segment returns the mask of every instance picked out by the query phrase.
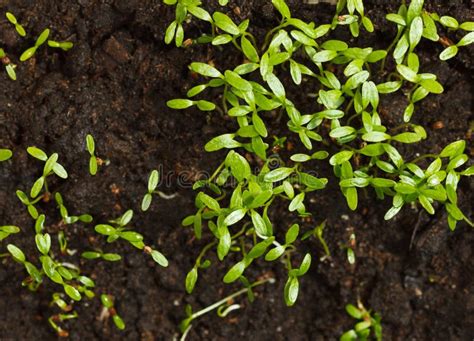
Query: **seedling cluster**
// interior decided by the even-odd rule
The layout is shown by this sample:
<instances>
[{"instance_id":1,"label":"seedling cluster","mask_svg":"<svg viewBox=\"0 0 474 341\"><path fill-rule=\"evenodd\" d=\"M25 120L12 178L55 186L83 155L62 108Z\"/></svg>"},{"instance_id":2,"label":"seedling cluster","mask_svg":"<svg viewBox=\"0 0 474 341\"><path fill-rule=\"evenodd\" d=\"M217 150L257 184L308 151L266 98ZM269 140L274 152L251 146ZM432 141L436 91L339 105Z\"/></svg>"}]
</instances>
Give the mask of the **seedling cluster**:
<instances>
[{"instance_id":1,"label":"seedling cluster","mask_svg":"<svg viewBox=\"0 0 474 341\"><path fill-rule=\"evenodd\" d=\"M95 219L89 214L71 215L62 196L58 191L51 192L52 177L56 176L64 180L69 179L66 169L58 162L59 156L56 152L48 156L44 151L36 147L29 147L27 151L29 155L43 162L41 175L33 184L28 194L21 190L16 190L17 197L26 208L34 223L34 239L37 250L23 249L11 242L6 245L8 253L2 256L10 256L24 268L27 275L21 284L32 291L37 291L45 282L49 282L62 290L52 294L51 305L59 308L60 312L47 319L51 327L61 336L65 337L69 333L60 325L63 321L78 317L77 313L73 309L73 302L85 300L94 298L97 294L94 280L82 273L80 266L69 261L67 257L73 256L77 250L68 250L67 225L74 225L86 229ZM143 235L132 230L130 223L133 216L133 210L127 210L122 216L109 222L109 224L99 224L94 227L97 234L107 236L107 242L111 243L119 239L124 240L151 257L155 262L164 267L168 266L168 261L162 253L145 244ZM98 249L91 251L85 251L81 253L84 259L114 262L121 260L121 255L113 252L105 252ZM125 324L114 308L112 297L102 293L101 301L107 314L111 317L118 329L125 329ZM0 226L0 242L7 238L13 240L13 235L27 231L16 226ZM40 203L55 203L58 209L59 216L47 216L41 212ZM87 149L91 156L89 163L89 170L92 175L91 166L95 157L95 144L92 136L88 135L86 141ZM7 150L1 150L2 161L9 159L13 154Z\"/></svg>"},{"instance_id":2,"label":"seedling cluster","mask_svg":"<svg viewBox=\"0 0 474 341\"><path fill-rule=\"evenodd\" d=\"M359 320L359 322L355 324L354 328L347 331L340 337L340 341L344 341L367 340L372 337L378 341L382 341L382 335L381 316L377 313L373 314L365 308L361 302L358 302L357 307L351 304L346 305L345 309L348 314L355 319Z\"/></svg>"},{"instance_id":3,"label":"seedling cluster","mask_svg":"<svg viewBox=\"0 0 474 341\"><path fill-rule=\"evenodd\" d=\"M60 42L52 40L48 40L50 35L50 31L47 27L38 37L35 42L34 45L28 48L23 52L19 58L20 62L24 62L33 57L38 49L47 42L47 45L52 48L59 48L65 51L67 51L73 47L73 43L68 41ZM0 48L0 59L5 67L8 76L13 80L17 79L16 70L17 65L13 63L2 48ZM16 31L20 37L26 37L27 33L24 27L20 24L18 20L12 12L6 12L5 16L9 22L13 25Z\"/></svg>"},{"instance_id":4,"label":"seedling cluster","mask_svg":"<svg viewBox=\"0 0 474 341\"><path fill-rule=\"evenodd\" d=\"M215 240L204 247L186 280L186 289L190 293L196 284L199 270L210 266L209 262L201 259L213 248L222 262L227 257L241 259L229 268L223 279L227 284L244 278L245 270L258 258L268 261L282 259L288 270L288 279L284 294L287 305L295 304L298 293L298 279L310 268L311 256L306 254L297 268L294 259L302 257L295 251L301 239L297 223L288 229L284 240L280 240L282 225L271 221L274 202L287 201L288 212L296 214L295 218L309 216L305 203L311 193L324 189L329 181L337 181L350 209L357 210L360 192L373 191L379 199L390 198L392 206L385 214L385 220L391 219L405 206L420 206L431 216L437 208L445 207L450 228L454 230L457 222L463 220L473 225L459 208L456 191L461 177L474 174L474 166L466 167L468 160L465 141L454 141L441 151L410 160L400 154L400 145L418 143L428 137L424 127L410 122L416 111L415 104L432 94L441 94L444 90L436 75L424 72L415 49L423 38L435 41L441 40L436 25L449 29L470 31L455 45L450 44L440 55L441 61L453 57L459 47L473 43L473 22L459 23L453 18L425 11L422 0L412 0L407 7L403 2L397 14L388 14L386 19L397 24L398 33L388 49L349 46L347 42L328 38L329 32L347 24L354 37L374 31L373 23L365 14L362 0L339 0L333 21L328 24L318 24L294 18L284 0L271 0L281 17L281 23L269 31L261 43L252 35L249 19L236 24L226 13L216 11L212 15L202 8L200 1L163 1L167 4L176 5L176 19L166 31L166 42L181 46L184 34L182 24L187 18L187 13L210 24L210 32L186 41L191 44L231 45L242 57L242 63L233 69L221 70L213 64L198 60L190 64L190 71L204 80L187 91L187 98L168 100L168 107L180 110L195 106L202 111L216 111L236 122L236 130L213 138L204 147L207 152L229 150L210 178L195 183L197 212L183 220L183 225L192 227L198 240L207 228ZM398 91L406 92L407 104L403 117L391 117L399 122L398 126L386 125L379 113L381 96L389 96ZM303 92L316 98L312 112L303 114L289 96L281 76L286 69L290 71L291 79ZM288 135L276 139L272 149L270 142L271 121L278 113L287 117ZM290 155L287 159L274 150L293 134L308 152ZM313 176L314 161L327 162L334 168L331 178ZM208 88L220 93L223 102L214 103L208 99L199 99ZM321 233L311 229L302 236L316 235L329 255ZM354 253L350 245L346 247L350 264L356 261ZM302 81L314 79L318 86L309 89ZM395 61L395 68L385 69L387 57ZM231 182L237 185L228 190Z\"/></svg>"}]
</instances>

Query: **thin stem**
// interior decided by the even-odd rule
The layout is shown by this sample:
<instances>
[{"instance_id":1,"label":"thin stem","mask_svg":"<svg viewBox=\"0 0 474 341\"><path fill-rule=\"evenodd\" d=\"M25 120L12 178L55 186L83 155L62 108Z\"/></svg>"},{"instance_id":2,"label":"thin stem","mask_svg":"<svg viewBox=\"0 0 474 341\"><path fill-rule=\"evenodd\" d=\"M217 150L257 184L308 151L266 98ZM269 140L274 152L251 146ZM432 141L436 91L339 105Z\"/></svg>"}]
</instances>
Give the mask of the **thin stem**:
<instances>
[{"instance_id":1,"label":"thin stem","mask_svg":"<svg viewBox=\"0 0 474 341\"><path fill-rule=\"evenodd\" d=\"M258 281L257 281L253 283L247 288L242 289L224 298L205 308L191 315L191 320L193 320L217 308L226 303L234 298L246 293L249 289L263 284L267 282L273 283L274 279L273 277Z\"/></svg>"},{"instance_id":2,"label":"thin stem","mask_svg":"<svg viewBox=\"0 0 474 341\"><path fill-rule=\"evenodd\" d=\"M434 154L425 154L423 155L422 155L416 158L409 162L410 163L415 163L422 160L426 158L434 158L434 159L438 158L438 155Z\"/></svg>"}]
</instances>

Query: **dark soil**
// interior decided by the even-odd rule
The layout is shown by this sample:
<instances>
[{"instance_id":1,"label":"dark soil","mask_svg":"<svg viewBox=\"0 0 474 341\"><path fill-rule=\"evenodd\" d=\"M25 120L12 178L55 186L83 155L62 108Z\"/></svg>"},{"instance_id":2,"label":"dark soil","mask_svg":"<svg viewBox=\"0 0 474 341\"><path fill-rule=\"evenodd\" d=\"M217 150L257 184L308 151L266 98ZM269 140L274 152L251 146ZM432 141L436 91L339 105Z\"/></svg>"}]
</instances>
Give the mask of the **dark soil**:
<instances>
[{"instance_id":1,"label":"dark soil","mask_svg":"<svg viewBox=\"0 0 474 341\"><path fill-rule=\"evenodd\" d=\"M166 108L166 100L183 96L196 81L186 66L193 61L212 61L221 69L233 67L242 61L232 50L195 46L182 50L163 44L165 29L173 17L173 10L157 0L79 0L75 1L27 0L0 0L0 12L13 11L33 37L49 26L55 40L72 40L76 46L68 53L41 48L35 57L18 67L18 82L9 81L3 71L0 98L0 146L13 149L15 158L0 165L0 225L13 224L20 226L23 232L8 239L26 250L30 259L35 260L31 219L15 196L15 189L28 190L40 171L41 164L26 155L26 148L34 144L49 153L56 152L71 175L67 181L53 181L49 186L62 194L71 213L91 213L97 222L105 222L130 208L137 212L133 222L149 243L168 256L171 266L164 270L136 250L121 243L106 245L93 231L92 227L78 224L66 227L71 249L81 252L97 247L122 253L124 262L109 263L80 260L78 256L66 257L65 261L80 262L85 274L90 274L97 281L97 292L106 292L116 296L117 308L128 325L124 332L116 331L111 321L99 322L100 304L97 299L76 304L80 317L64 324L72 339L170 340L178 334L177 325L184 316L184 305L189 302L197 310L237 290L238 286L223 285L221 278L231 263L220 264L214 257L212 268L202 271L194 295L185 295L184 279L200 249L211 237L207 235L200 241L194 239L192 231L181 226L181 219L194 211L194 191L178 186L176 174L187 172L188 179L195 180L201 172L210 172L223 154L204 152L203 146L213 136L233 129L233 123L214 113L206 115L196 110L177 112ZM196 322L190 334L190 340L315 340L336 339L355 322L344 312L344 305L360 300L382 315L384 337L388 340L472 340L474 336L474 270L473 255L474 231L464 223L451 233L441 209L433 218L407 207L393 221L385 222L382 217L390 202L378 202L370 195L362 198L357 212L350 212L333 180L328 189L314 194L308 209L314 213L312 221L300 222L305 230L327 218L325 234L332 256L330 260L314 263L310 271L302 280L299 302L292 308L285 308L282 295L286 274L283 264L258 262L248 273L251 279L273 272L278 282L257 289L257 300L251 305L242 298L237 300L245 307L222 320L212 312ZM471 137L472 117L472 48L463 48L456 58L446 63L436 59L443 46L424 42L419 49L423 71L436 73L445 88L445 94L429 97L419 104L413 120L427 128L429 139L403 151L407 159L428 151L439 152L444 145L457 139L467 139L471 157L474 151ZM48 305L52 294L57 288L50 285L42 286L36 294L20 286L25 274L18 264L5 257L0 267L0 340L47 340L57 338L46 322L58 310ZM344 28L337 30L333 36L351 41L351 45L387 47L395 29L384 20L384 14L397 9L393 1L365 1L369 16L375 21L376 33L354 41ZM259 38L279 20L268 1L235 0L229 6L241 8L238 20L249 18L253 32ZM139 213L140 200L146 190L146 179L151 169L160 169L163 174L172 174L160 190L179 194L172 200L155 199L148 214ZM14 61L34 41L20 39L2 15L0 22L0 43ZM329 21L335 9L328 5L309 6L293 0L291 6L295 17L320 23ZM450 14L462 21L474 18L470 1L430 1L429 7L440 14ZM111 163L101 168L97 176L89 177L84 143L87 132L95 136L99 157ZM394 124L400 121L406 98L399 95L384 96L380 111L383 119ZM311 83L303 92L297 88L287 91L303 112L313 110L315 102L305 94L316 91ZM463 212L472 218L472 182L462 181L460 194ZM356 233L356 266L350 266L340 245L347 242L351 233ZM61 218L52 203L39 205L47 217L48 230L55 231ZM275 214L276 230L284 231L296 218L286 215L284 205ZM301 244L301 250L312 252L314 260L323 255L321 246L315 239ZM196 36L208 26L191 23L185 29L187 37ZM282 136L286 130L286 121L274 123L274 135ZM411 250L409 244L416 224L418 228ZM321 176L330 176L330 169L322 168Z\"/></svg>"}]
</instances>

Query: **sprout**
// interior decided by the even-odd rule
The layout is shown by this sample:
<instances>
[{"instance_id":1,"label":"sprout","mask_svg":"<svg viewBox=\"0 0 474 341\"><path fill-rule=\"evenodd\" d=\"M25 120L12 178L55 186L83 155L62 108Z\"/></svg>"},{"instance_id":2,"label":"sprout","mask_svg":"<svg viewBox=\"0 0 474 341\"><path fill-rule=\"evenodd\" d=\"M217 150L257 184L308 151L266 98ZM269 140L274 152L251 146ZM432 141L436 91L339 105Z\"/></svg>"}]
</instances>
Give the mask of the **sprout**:
<instances>
[{"instance_id":1,"label":"sprout","mask_svg":"<svg viewBox=\"0 0 474 341\"><path fill-rule=\"evenodd\" d=\"M26 36L26 32L23 26L18 22L16 17L11 13L10 12L6 12L6 17L10 23L14 25L15 29L17 32L21 37L25 37Z\"/></svg>"}]
</instances>

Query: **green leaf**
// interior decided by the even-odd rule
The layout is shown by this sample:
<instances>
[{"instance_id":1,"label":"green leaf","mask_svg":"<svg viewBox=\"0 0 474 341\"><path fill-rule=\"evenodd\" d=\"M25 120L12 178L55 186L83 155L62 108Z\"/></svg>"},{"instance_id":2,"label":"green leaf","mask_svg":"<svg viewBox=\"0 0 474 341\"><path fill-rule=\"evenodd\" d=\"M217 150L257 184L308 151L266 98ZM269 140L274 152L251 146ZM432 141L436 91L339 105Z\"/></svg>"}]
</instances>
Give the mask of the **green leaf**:
<instances>
[{"instance_id":1,"label":"green leaf","mask_svg":"<svg viewBox=\"0 0 474 341\"><path fill-rule=\"evenodd\" d=\"M175 99L167 101L167 106L173 109L185 109L190 107L195 103L191 100L187 99Z\"/></svg>"},{"instance_id":2,"label":"green leaf","mask_svg":"<svg viewBox=\"0 0 474 341\"><path fill-rule=\"evenodd\" d=\"M166 257L160 252L156 250L152 250L151 253L151 255L154 261L158 264L163 267L167 267L169 264L169 263Z\"/></svg>"},{"instance_id":3,"label":"green leaf","mask_svg":"<svg viewBox=\"0 0 474 341\"><path fill-rule=\"evenodd\" d=\"M38 249L43 255L47 255L49 252L51 245L51 239L50 235L46 233L47 234L41 235L43 234L36 234L35 239L36 245Z\"/></svg>"},{"instance_id":4,"label":"green leaf","mask_svg":"<svg viewBox=\"0 0 474 341\"><path fill-rule=\"evenodd\" d=\"M31 47L24 51L20 57L20 61L23 62L24 62L32 57L35 53L37 49L37 47L35 46L33 47Z\"/></svg>"},{"instance_id":5,"label":"green leaf","mask_svg":"<svg viewBox=\"0 0 474 341\"><path fill-rule=\"evenodd\" d=\"M285 302L287 306L293 306L296 301L298 296L299 288L299 283L297 277L289 277L285 285L284 294Z\"/></svg>"},{"instance_id":6,"label":"green leaf","mask_svg":"<svg viewBox=\"0 0 474 341\"><path fill-rule=\"evenodd\" d=\"M205 205L209 208L214 211L220 211L220 206L217 200L202 192L198 194L198 199Z\"/></svg>"},{"instance_id":7,"label":"green leaf","mask_svg":"<svg viewBox=\"0 0 474 341\"><path fill-rule=\"evenodd\" d=\"M104 260L113 262L121 260L122 257L118 254L112 253L106 253L102 255L102 257Z\"/></svg>"},{"instance_id":8,"label":"green leaf","mask_svg":"<svg viewBox=\"0 0 474 341\"><path fill-rule=\"evenodd\" d=\"M267 261L273 261L280 257L285 251L286 249L284 246L280 245L272 249L266 254L265 259Z\"/></svg>"},{"instance_id":9,"label":"green leaf","mask_svg":"<svg viewBox=\"0 0 474 341\"><path fill-rule=\"evenodd\" d=\"M419 78L416 72L415 72L405 65L400 64L396 66L398 73L405 79L413 83L417 83Z\"/></svg>"},{"instance_id":10,"label":"green leaf","mask_svg":"<svg viewBox=\"0 0 474 341\"><path fill-rule=\"evenodd\" d=\"M419 201L423 207L429 214L433 215L435 212L435 211L428 198L425 196L421 194L420 194L418 198Z\"/></svg>"},{"instance_id":11,"label":"green leaf","mask_svg":"<svg viewBox=\"0 0 474 341\"><path fill-rule=\"evenodd\" d=\"M351 304L347 304L345 308L348 314L354 318L357 319L362 319L363 315L361 311L353 305Z\"/></svg>"},{"instance_id":12,"label":"green leaf","mask_svg":"<svg viewBox=\"0 0 474 341\"><path fill-rule=\"evenodd\" d=\"M289 211L292 212L299 209L303 203L305 195L305 193L303 192L301 192L293 198L289 205Z\"/></svg>"},{"instance_id":13,"label":"green leaf","mask_svg":"<svg viewBox=\"0 0 474 341\"><path fill-rule=\"evenodd\" d=\"M275 95L280 101L284 101L286 94L285 89L279 78L272 73L270 73L266 75L266 80L270 88Z\"/></svg>"},{"instance_id":14,"label":"green leaf","mask_svg":"<svg viewBox=\"0 0 474 341\"><path fill-rule=\"evenodd\" d=\"M403 143L408 143L406 144L412 143L419 142L422 138L419 134L411 132L406 132L393 136L392 139L394 140Z\"/></svg>"},{"instance_id":15,"label":"green leaf","mask_svg":"<svg viewBox=\"0 0 474 341\"><path fill-rule=\"evenodd\" d=\"M116 229L113 227L109 225L104 224L100 224L95 226L95 231L100 234L109 236L114 234L116 233Z\"/></svg>"},{"instance_id":16,"label":"green leaf","mask_svg":"<svg viewBox=\"0 0 474 341\"><path fill-rule=\"evenodd\" d=\"M251 216L252 222L256 231L259 236L268 236L269 234L267 230L267 227L264 220L261 215L257 212L253 210L251 210Z\"/></svg>"},{"instance_id":17,"label":"green leaf","mask_svg":"<svg viewBox=\"0 0 474 341\"><path fill-rule=\"evenodd\" d=\"M398 14L390 13L386 15L386 19L389 21L393 22L401 26L406 26L406 22L404 18L400 15Z\"/></svg>"},{"instance_id":18,"label":"green leaf","mask_svg":"<svg viewBox=\"0 0 474 341\"><path fill-rule=\"evenodd\" d=\"M423 22L422 17L418 16L413 19L413 20L410 25L409 37L409 41L410 45L412 51L416 45L417 46L421 39L423 32Z\"/></svg>"},{"instance_id":19,"label":"green leaf","mask_svg":"<svg viewBox=\"0 0 474 341\"><path fill-rule=\"evenodd\" d=\"M289 8L285 2L285 0L272 0L272 3L277 10L279 11L282 16L282 17L287 19L291 18L291 14Z\"/></svg>"},{"instance_id":20,"label":"green leaf","mask_svg":"<svg viewBox=\"0 0 474 341\"><path fill-rule=\"evenodd\" d=\"M13 154L10 149L0 149L0 162L6 161L7 160L11 158Z\"/></svg>"},{"instance_id":21,"label":"green leaf","mask_svg":"<svg viewBox=\"0 0 474 341\"><path fill-rule=\"evenodd\" d=\"M233 35L239 35L240 31L238 27L226 14L219 12L214 12L213 17L215 25L222 30Z\"/></svg>"},{"instance_id":22,"label":"green leaf","mask_svg":"<svg viewBox=\"0 0 474 341\"><path fill-rule=\"evenodd\" d=\"M124 321L122 319L119 315L114 315L113 314L112 319L116 327L120 330L124 330L126 326L125 325Z\"/></svg>"},{"instance_id":23,"label":"green leaf","mask_svg":"<svg viewBox=\"0 0 474 341\"><path fill-rule=\"evenodd\" d=\"M461 39L461 40L455 45L459 47L469 45L473 43L474 43L474 32L470 32L462 38Z\"/></svg>"},{"instance_id":24,"label":"green leaf","mask_svg":"<svg viewBox=\"0 0 474 341\"><path fill-rule=\"evenodd\" d=\"M120 237L130 242L138 242L143 240L143 236L140 234L136 232L132 231L127 231L123 232L120 232Z\"/></svg>"},{"instance_id":25,"label":"green leaf","mask_svg":"<svg viewBox=\"0 0 474 341\"><path fill-rule=\"evenodd\" d=\"M78 290L72 286L67 284L64 284L64 290L67 295L71 298L76 301L80 301L82 297Z\"/></svg>"},{"instance_id":26,"label":"green leaf","mask_svg":"<svg viewBox=\"0 0 474 341\"><path fill-rule=\"evenodd\" d=\"M243 273L245 271L246 265L244 261L241 261L237 263L232 267L231 267L224 277L223 279L224 283L229 283L233 282L239 278Z\"/></svg>"},{"instance_id":27,"label":"green leaf","mask_svg":"<svg viewBox=\"0 0 474 341\"><path fill-rule=\"evenodd\" d=\"M49 37L50 31L49 29L45 29L40 35L36 41L35 44L36 47L38 47L42 45L46 42L48 37Z\"/></svg>"},{"instance_id":28,"label":"green leaf","mask_svg":"<svg viewBox=\"0 0 474 341\"><path fill-rule=\"evenodd\" d=\"M456 45L452 45L443 50L440 54L439 57L441 60L447 60L452 58L456 55L458 51L458 47Z\"/></svg>"},{"instance_id":29,"label":"green leaf","mask_svg":"<svg viewBox=\"0 0 474 341\"><path fill-rule=\"evenodd\" d=\"M329 134L332 138L339 138L343 137L356 133L356 129L350 126L343 126L331 130Z\"/></svg>"},{"instance_id":30,"label":"green leaf","mask_svg":"<svg viewBox=\"0 0 474 341\"><path fill-rule=\"evenodd\" d=\"M239 142L234 140L235 134L223 134L212 139L206 144L204 148L207 152L211 152L219 150L224 148L228 148L230 149L240 147L242 144Z\"/></svg>"},{"instance_id":31,"label":"green leaf","mask_svg":"<svg viewBox=\"0 0 474 341\"><path fill-rule=\"evenodd\" d=\"M454 18L450 16L442 16L439 21L440 21L441 24L449 28L453 29L457 29L459 26L459 25L458 21Z\"/></svg>"},{"instance_id":32,"label":"green leaf","mask_svg":"<svg viewBox=\"0 0 474 341\"><path fill-rule=\"evenodd\" d=\"M362 135L362 139L365 141L370 142L381 142L387 140L391 138L391 136L383 132L376 131L372 131Z\"/></svg>"},{"instance_id":33,"label":"green leaf","mask_svg":"<svg viewBox=\"0 0 474 341\"><path fill-rule=\"evenodd\" d=\"M28 154L29 154L35 158L38 159L42 161L46 161L48 158L47 154L45 153L40 149L36 147L28 147L27 150Z\"/></svg>"},{"instance_id":34,"label":"green leaf","mask_svg":"<svg viewBox=\"0 0 474 341\"><path fill-rule=\"evenodd\" d=\"M285 179L291 175L294 171L294 169L292 168L285 167L281 167L276 169L269 172L270 173L265 174L264 179L265 182L277 182Z\"/></svg>"},{"instance_id":35,"label":"green leaf","mask_svg":"<svg viewBox=\"0 0 474 341\"><path fill-rule=\"evenodd\" d=\"M244 36L241 37L241 42L242 50L245 55L250 61L255 63L259 62L260 58L259 59L258 53L256 49L250 41Z\"/></svg>"},{"instance_id":36,"label":"green leaf","mask_svg":"<svg viewBox=\"0 0 474 341\"><path fill-rule=\"evenodd\" d=\"M466 143L464 140L460 140L451 143L444 148L439 155L440 158L446 157L453 158L463 153L466 145Z\"/></svg>"},{"instance_id":37,"label":"green leaf","mask_svg":"<svg viewBox=\"0 0 474 341\"><path fill-rule=\"evenodd\" d=\"M252 91L252 85L246 80L236 73L230 70L226 70L225 73L225 80L232 86L240 90L245 91Z\"/></svg>"},{"instance_id":38,"label":"green leaf","mask_svg":"<svg viewBox=\"0 0 474 341\"><path fill-rule=\"evenodd\" d=\"M442 85L438 82L435 80L430 79L426 79L421 81L420 84L423 88L431 93L439 94L443 93L444 89Z\"/></svg>"},{"instance_id":39,"label":"green leaf","mask_svg":"<svg viewBox=\"0 0 474 341\"><path fill-rule=\"evenodd\" d=\"M195 72L199 74L207 77L218 78L222 78L224 77L221 72L220 73L217 69L210 65L206 63L196 62L194 62L190 64L190 69Z\"/></svg>"},{"instance_id":40,"label":"green leaf","mask_svg":"<svg viewBox=\"0 0 474 341\"><path fill-rule=\"evenodd\" d=\"M212 22L212 18L208 12L202 8L197 6L187 6L187 9L191 14L199 19L204 20L202 21Z\"/></svg>"},{"instance_id":41,"label":"green leaf","mask_svg":"<svg viewBox=\"0 0 474 341\"><path fill-rule=\"evenodd\" d=\"M36 180L31 189L30 194L31 198L35 198L38 196L42 189L44 184L44 177L41 177Z\"/></svg>"},{"instance_id":42,"label":"green leaf","mask_svg":"<svg viewBox=\"0 0 474 341\"><path fill-rule=\"evenodd\" d=\"M286 233L285 238L285 244L292 244L297 238L299 234L299 225L297 224L293 224Z\"/></svg>"},{"instance_id":43,"label":"green leaf","mask_svg":"<svg viewBox=\"0 0 474 341\"><path fill-rule=\"evenodd\" d=\"M388 82L382 83L377 85L377 88L378 92L384 94L396 92L401 87L402 83L401 81L390 81L392 82Z\"/></svg>"},{"instance_id":44,"label":"green leaf","mask_svg":"<svg viewBox=\"0 0 474 341\"><path fill-rule=\"evenodd\" d=\"M194 288L198 278L198 271L196 267L192 267L194 268L190 271L188 273L186 277L185 283L186 291L189 294L191 294Z\"/></svg>"},{"instance_id":45,"label":"green leaf","mask_svg":"<svg viewBox=\"0 0 474 341\"><path fill-rule=\"evenodd\" d=\"M333 50L323 50L321 51L320 51L311 56L313 62L318 63L322 63L327 62L335 58L338 54L338 52Z\"/></svg>"},{"instance_id":46,"label":"green leaf","mask_svg":"<svg viewBox=\"0 0 474 341\"><path fill-rule=\"evenodd\" d=\"M335 154L330 158L329 163L334 166L334 165L338 165L350 160L352 157L354 153L353 151L349 151L345 150L347 151L342 151Z\"/></svg>"},{"instance_id":47,"label":"green leaf","mask_svg":"<svg viewBox=\"0 0 474 341\"><path fill-rule=\"evenodd\" d=\"M166 44L170 44L173 39L174 38L177 26L177 25L176 21L173 21L167 28L165 32L165 42Z\"/></svg>"},{"instance_id":48,"label":"green leaf","mask_svg":"<svg viewBox=\"0 0 474 341\"><path fill-rule=\"evenodd\" d=\"M304 162L308 161L312 159L312 157L306 154L295 154L291 156L290 159L295 162Z\"/></svg>"},{"instance_id":49,"label":"green leaf","mask_svg":"<svg viewBox=\"0 0 474 341\"><path fill-rule=\"evenodd\" d=\"M351 210L356 210L358 205L358 196L357 189L354 187L350 187L346 189L345 195L348 206Z\"/></svg>"},{"instance_id":50,"label":"green leaf","mask_svg":"<svg viewBox=\"0 0 474 341\"><path fill-rule=\"evenodd\" d=\"M238 222L242 219L243 219L247 211L247 210L242 208L233 211L225 218L224 223L225 225L230 226Z\"/></svg>"},{"instance_id":51,"label":"green leaf","mask_svg":"<svg viewBox=\"0 0 474 341\"><path fill-rule=\"evenodd\" d=\"M26 260L26 258L24 254L21 249L20 249L16 246L12 244L8 244L7 247L7 249L12 256L15 260L21 263L24 263Z\"/></svg>"}]
</instances>

